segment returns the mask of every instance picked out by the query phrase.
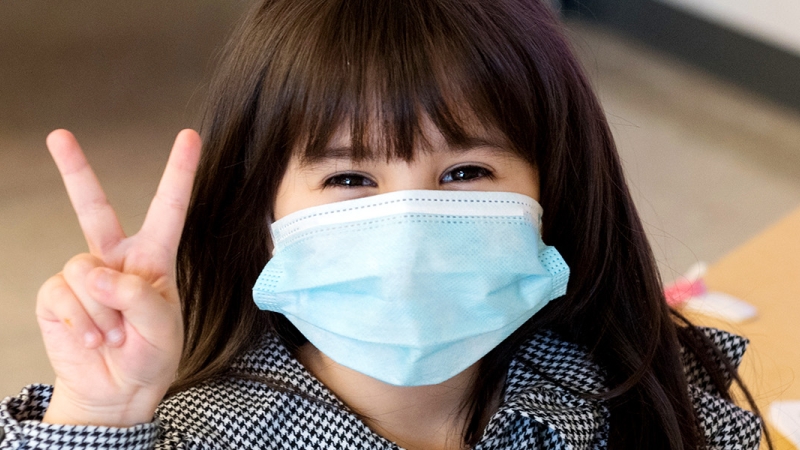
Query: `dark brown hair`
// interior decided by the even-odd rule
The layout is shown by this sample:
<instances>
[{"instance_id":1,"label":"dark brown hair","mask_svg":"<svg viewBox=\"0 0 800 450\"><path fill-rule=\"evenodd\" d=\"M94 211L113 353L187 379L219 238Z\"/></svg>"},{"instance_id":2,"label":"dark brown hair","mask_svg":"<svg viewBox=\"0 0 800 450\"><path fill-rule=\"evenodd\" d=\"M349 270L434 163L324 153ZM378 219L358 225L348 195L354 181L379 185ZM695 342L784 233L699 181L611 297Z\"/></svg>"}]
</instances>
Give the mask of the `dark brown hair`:
<instances>
[{"instance_id":1,"label":"dark brown hair","mask_svg":"<svg viewBox=\"0 0 800 450\"><path fill-rule=\"evenodd\" d=\"M467 122L473 118L504 133L515 150L539 171L544 240L559 251L572 270L567 294L546 307L484 358L467 406L470 419L463 430L466 445L478 442L487 401L500 389L514 353L535 331L546 327L587 348L607 374L612 449L694 449L706 446L688 392L680 354L681 345L696 353L720 391L729 397L718 350L686 320L679 326L664 300L653 255L627 188L605 115L565 38L558 21L545 2L530 0L265 0L252 11L229 44L212 89L204 134L204 150L180 247L177 267L186 333L183 361L171 394L228 372L230 362L266 333L275 333L293 350L306 340L282 315L257 310L250 290L268 259L271 245L267 227L279 184L294 148L311 158L320 153L338 126L350 126L355 159L379 150L393 158L413 159L415 141L421 137L421 120L428 117L452 145L464 144L469 137ZM381 137L381 148L369 147L370 135Z\"/></svg>"}]
</instances>

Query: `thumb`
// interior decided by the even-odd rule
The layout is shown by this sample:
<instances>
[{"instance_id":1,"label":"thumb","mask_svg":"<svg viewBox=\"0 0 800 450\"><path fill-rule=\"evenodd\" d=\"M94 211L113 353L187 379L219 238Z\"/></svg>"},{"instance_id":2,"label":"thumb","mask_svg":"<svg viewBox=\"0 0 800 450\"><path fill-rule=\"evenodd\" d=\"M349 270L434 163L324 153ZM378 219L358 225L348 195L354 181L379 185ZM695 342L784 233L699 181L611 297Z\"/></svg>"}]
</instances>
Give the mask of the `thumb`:
<instances>
[{"instance_id":1,"label":"thumb","mask_svg":"<svg viewBox=\"0 0 800 450\"><path fill-rule=\"evenodd\" d=\"M124 321L143 337L147 341L156 348L163 348L165 343L170 342L182 333L182 327L179 304L175 300L166 298L149 283L138 275L124 273L104 267L98 267L89 272L86 280L92 296L97 302L121 312ZM169 297L178 298L176 294Z\"/></svg>"}]
</instances>

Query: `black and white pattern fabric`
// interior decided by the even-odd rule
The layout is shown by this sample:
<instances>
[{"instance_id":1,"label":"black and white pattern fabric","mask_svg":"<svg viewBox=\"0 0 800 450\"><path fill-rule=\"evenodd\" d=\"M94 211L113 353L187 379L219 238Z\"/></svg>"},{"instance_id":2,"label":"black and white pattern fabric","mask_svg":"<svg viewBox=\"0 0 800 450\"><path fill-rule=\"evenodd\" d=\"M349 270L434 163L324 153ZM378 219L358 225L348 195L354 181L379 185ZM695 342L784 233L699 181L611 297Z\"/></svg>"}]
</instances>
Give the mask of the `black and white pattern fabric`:
<instances>
[{"instance_id":1,"label":"black and white pattern fabric","mask_svg":"<svg viewBox=\"0 0 800 450\"><path fill-rule=\"evenodd\" d=\"M233 369L247 377L267 379L271 382L237 378L213 381L178 394L164 401L158 409L153 422L130 428L52 425L40 423L53 389L45 385L29 385L18 396L7 398L0 403L0 450L45 449L248 449L400 449L396 445L372 431L331 392L307 371L275 337L267 336L260 345L237 361ZM609 413L603 401L586 399L584 394L596 394L605 391L603 372L579 346L564 341L552 332L542 332L530 340L515 357L508 372L502 404L490 420L475 450L505 449L592 450L607 448ZM705 372L688 352L683 353L684 362L693 400L710 449L757 449L760 441L760 421L752 414L721 398ZM736 366L740 363L748 340L719 330L705 327L704 332Z\"/></svg>"}]
</instances>

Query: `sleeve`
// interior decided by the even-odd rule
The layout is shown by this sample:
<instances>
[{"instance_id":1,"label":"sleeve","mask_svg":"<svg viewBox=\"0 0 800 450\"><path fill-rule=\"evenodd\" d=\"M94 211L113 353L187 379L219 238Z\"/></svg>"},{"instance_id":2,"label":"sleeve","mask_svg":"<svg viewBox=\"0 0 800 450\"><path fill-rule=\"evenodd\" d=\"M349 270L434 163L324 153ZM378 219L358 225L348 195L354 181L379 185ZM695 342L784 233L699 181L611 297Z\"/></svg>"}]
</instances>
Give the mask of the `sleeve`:
<instances>
[{"instance_id":1,"label":"sleeve","mask_svg":"<svg viewBox=\"0 0 800 450\"><path fill-rule=\"evenodd\" d=\"M724 399L711 382L708 374L696 358L689 351L684 351L684 365L692 401L709 447L714 450L731 449L754 450L759 448L761 437L761 419L754 414ZM735 368L740 364L749 341L745 338L720 330L709 328L700 328ZM732 378L731 374L725 372L728 387ZM719 360L720 368L724 368L724 364Z\"/></svg>"},{"instance_id":2,"label":"sleeve","mask_svg":"<svg viewBox=\"0 0 800 450\"><path fill-rule=\"evenodd\" d=\"M45 424L40 421L48 406L53 387L46 385L35 384L25 387L18 396L5 398L0 404L0 450L57 449L68 449L72 450L93 449L108 450L113 449L140 450L158 448L179 448L179 445L162 446L158 445L159 431L159 420L127 428L118 428L98 426L78 426Z\"/></svg>"}]
</instances>

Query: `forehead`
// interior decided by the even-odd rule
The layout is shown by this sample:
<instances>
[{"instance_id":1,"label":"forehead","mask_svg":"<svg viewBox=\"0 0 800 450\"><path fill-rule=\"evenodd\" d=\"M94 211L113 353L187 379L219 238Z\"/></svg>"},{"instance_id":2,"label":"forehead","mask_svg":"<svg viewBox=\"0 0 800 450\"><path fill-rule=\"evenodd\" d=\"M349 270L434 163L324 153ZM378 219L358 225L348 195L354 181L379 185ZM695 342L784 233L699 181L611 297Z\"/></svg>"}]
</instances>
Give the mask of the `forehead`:
<instances>
[{"instance_id":1,"label":"forehead","mask_svg":"<svg viewBox=\"0 0 800 450\"><path fill-rule=\"evenodd\" d=\"M411 162L419 152L428 154L436 152L459 153L474 150L478 148L509 156L521 156L520 152L513 148L507 137L494 126L483 124L473 117L464 123L457 132L443 130L436 126L432 120L426 116L419 121L419 127L412 135L413 139L407 143L409 148L398 148L397 143L389 133L395 131L390 128L371 125L360 133L353 131L352 123L344 122L338 125L321 147L315 148L311 143L312 139L305 139L304 143L295 147L294 156L299 159L301 167L309 166L332 160L372 161L402 159Z\"/></svg>"}]
</instances>

